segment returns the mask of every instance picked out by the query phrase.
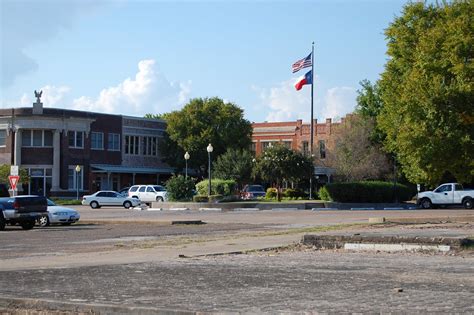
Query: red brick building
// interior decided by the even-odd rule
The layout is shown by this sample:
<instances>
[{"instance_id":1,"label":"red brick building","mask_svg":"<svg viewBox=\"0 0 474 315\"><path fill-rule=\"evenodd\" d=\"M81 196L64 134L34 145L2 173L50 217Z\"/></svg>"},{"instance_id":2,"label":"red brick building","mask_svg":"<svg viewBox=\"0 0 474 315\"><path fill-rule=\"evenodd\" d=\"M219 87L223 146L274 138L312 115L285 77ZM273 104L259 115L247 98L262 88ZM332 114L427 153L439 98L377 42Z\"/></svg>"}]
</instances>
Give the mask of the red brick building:
<instances>
[{"instance_id":1,"label":"red brick building","mask_svg":"<svg viewBox=\"0 0 474 315\"><path fill-rule=\"evenodd\" d=\"M301 120L286 122L271 122L253 123L252 145L252 149L258 157L266 148L275 143L280 143L294 150L300 151L306 155L310 153L310 138L311 124L302 122ZM330 182L332 174L334 174L334 170L328 166L327 157L334 147L334 137L339 126L345 122L346 118L342 118L340 122L333 122L329 117L324 123L319 123L314 119L314 128L313 151L316 166L315 169L315 175L320 182Z\"/></svg>"}]
</instances>

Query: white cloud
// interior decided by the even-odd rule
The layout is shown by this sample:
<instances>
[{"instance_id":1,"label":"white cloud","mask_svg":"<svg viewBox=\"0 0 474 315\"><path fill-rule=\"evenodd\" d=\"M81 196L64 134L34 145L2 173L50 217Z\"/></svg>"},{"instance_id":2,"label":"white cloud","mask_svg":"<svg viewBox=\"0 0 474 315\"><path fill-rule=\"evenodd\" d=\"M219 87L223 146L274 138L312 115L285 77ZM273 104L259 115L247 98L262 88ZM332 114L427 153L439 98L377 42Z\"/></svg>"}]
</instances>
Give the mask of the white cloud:
<instances>
[{"instance_id":1,"label":"white cloud","mask_svg":"<svg viewBox=\"0 0 474 315\"><path fill-rule=\"evenodd\" d=\"M252 88L258 95L263 105L268 111L266 118L267 121L286 121L300 119L306 121L310 121L310 94L308 90L311 86L304 86L302 90L296 91L294 84L297 79L293 79L279 83L276 87L264 88L253 86ZM339 118L345 116L346 114L354 111L356 104L356 89L351 87L334 87L327 90L323 99L317 97L318 94L315 90L314 105L314 117L321 121L327 118ZM315 86L321 86L317 83L319 78L315 77Z\"/></svg>"},{"instance_id":2,"label":"white cloud","mask_svg":"<svg viewBox=\"0 0 474 315\"><path fill-rule=\"evenodd\" d=\"M335 87L330 89L326 92L324 104L321 111L322 117L327 118L339 118L343 117L347 114L353 112L356 106L356 101L357 93L355 88L349 87Z\"/></svg>"},{"instance_id":3,"label":"white cloud","mask_svg":"<svg viewBox=\"0 0 474 315\"><path fill-rule=\"evenodd\" d=\"M71 90L68 86L60 86L58 87L50 85L46 85L37 90L39 91L43 91L41 98L41 100L45 107L57 107L61 108L64 107L64 99ZM31 107L32 103L36 101L33 91L29 94L25 93L21 96L19 100L10 101L2 100L2 103L8 104L8 106L13 107Z\"/></svg>"},{"instance_id":4,"label":"white cloud","mask_svg":"<svg viewBox=\"0 0 474 315\"><path fill-rule=\"evenodd\" d=\"M116 86L105 88L99 93L98 97L94 99L90 97L82 96L73 100L72 106L74 109L99 112L142 116L147 113L163 113L176 109L181 105L188 101L191 90L191 81L185 82L170 82L160 73L155 68L155 60L149 59L138 62L138 71L133 79L127 78Z\"/></svg>"}]
</instances>

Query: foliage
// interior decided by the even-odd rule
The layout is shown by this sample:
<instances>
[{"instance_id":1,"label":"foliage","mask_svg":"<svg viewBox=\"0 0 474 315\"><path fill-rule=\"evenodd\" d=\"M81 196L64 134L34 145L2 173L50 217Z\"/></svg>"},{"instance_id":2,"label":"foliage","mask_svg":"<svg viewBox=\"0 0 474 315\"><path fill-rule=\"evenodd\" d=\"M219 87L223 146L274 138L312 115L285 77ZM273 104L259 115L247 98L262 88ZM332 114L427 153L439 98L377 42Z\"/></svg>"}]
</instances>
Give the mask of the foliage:
<instances>
[{"instance_id":1,"label":"foliage","mask_svg":"<svg viewBox=\"0 0 474 315\"><path fill-rule=\"evenodd\" d=\"M243 185L250 182L253 166L253 155L249 150L228 149L225 153L218 157L217 161L213 165L213 175L218 178L235 180L239 185Z\"/></svg>"},{"instance_id":2,"label":"foliage","mask_svg":"<svg viewBox=\"0 0 474 315\"><path fill-rule=\"evenodd\" d=\"M273 199L277 198L277 193L278 193L276 188L271 187L267 189L266 192L265 198L268 199Z\"/></svg>"},{"instance_id":3,"label":"foliage","mask_svg":"<svg viewBox=\"0 0 474 315\"><path fill-rule=\"evenodd\" d=\"M334 136L334 151L327 155L330 160L330 165L335 169L337 179L344 181L355 181L386 178L390 172L391 167L386 155L382 150L382 146L369 140L374 129L374 123L373 118L368 117L364 118L360 115L353 115L348 117L344 123L340 125Z\"/></svg>"},{"instance_id":4,"label":"foliage","mask_svg":"<svg viewBox=\"0 0 474 315\"><path fill-rule=\"evenodd\" d=\"M163 137L161 145L163 149L161 151L164 161L173 167L183 168L185 163L184 154L187 150L190 155L189 163L188 167L202 172L208 168L208 153L206 149L210 142L214 149L210 156L215 160L228 149L247 149L251 143L252 128L250 122L243 118L243 110L234 104L225 102L215 96L214 98L199 98L193 99L179 111L175 111L162 115L167 123L167 132L168 136Z\"/></svg>"},{"instance_id":5,"label":"foliage","mask_svg":"<svg viewBox=\"0 0 474 315\"><path fill-rule=\"evenodd\" d=\"M323 200L342 202L376 202L380 203L387 202L391 202L395 200L401 201L410 200L416 193L416 189L401 184L397 184L395 190L393 183L376 181L363 181L361 182L335 183L327 184L319 190L319 197Z\"/></svg>"},{"instance_id":6,"label":"foliage","mask_svg":"<svg viewBox=\"0 0 474 315\"><path fill-rule=\"evenodd\" d=\"M308 197L306 193L305 194L303 190L297 189L288 188L283 191L283 197L293 199L304 198Z\"/></svg>"},{"instance_id":7,"label":"foliage","mask_svg":"<svg viewBox=\"0 0 474 315\"><path fill-rule=\"evenodd\" d=\"M174 175L166 182L167 198L171 201L188 201L192 200L193 194L193 190L195 186L193 179L189 178L185 178L185 176L179 175Z\"/></svg>"},{"instance_id":8,"label":"foliage","mask_svg":"<svg viewBox=\"0 0 474 315\"><path fill-rule=\"evenodd\" d=\"M207 195L203 196L205 195L197 195L193 196L193 202L208 202L209 199Z\"/></svg>"},{"instance_id":9,"label":"foliage","mask_svg":"<svg viewBox=\"0 0 474 315\"><path fill-rule=\"evenodd\" d=\"M406 177L412 182L425 183L434 186L440 182L444 174L448 172L455 176L459 182L471 182L474 177L474 118L473 114L474 102L474 14L474 1L441 2L442 4L425 2L410 3L405 6L402 15L394 20L385 32L388 42L388 61L379 83L383 108L377 116L378 126L386 135L385 146L391 152L395 153Z\"/></svg>"},{"instance_id":10,"label":"foliage","mask_svg":"<svg viewBox=\"0 0 474 315\"><path fill-rule=\"evenodd\" d=\"M276 145L267 149L257 158L254 170L254 175L259 176L265 181L272 183L275 185L278 191L278 200L282 200L280 195L281 187L284 181L291 182L298 182L305 179L309 179L313 170L313 165L311 159L305 156L300 152L296 152L282 145Z\"/></svg>"},{"instance_id":11,"label":"foliage","mask_svg":"<svg viewBox=\"0 0 474 315\"><path fill-rule=\"evenodd\" d=\"M0 165L0 183L5 183L8 187L9 185L9 181L8 176L10 175L10 171L11 165L7 164L4 164ZM20 180L19 179L18 185L28 183L30 179L28 175L28 174L27 170L19 168L19 172Z\"/></svg>"},{"instance_id":12,"label":"foliage","mask_svg":"<svg viewBox=\"0 0 474 315\"><path fill-rule=\"evenodd\" d=\"M149 113L145 114L144 118L151 119L155 119L164 120L164 114L154 114Z\"/></svg>"},{"instance_id":13,"label":"foliage","mask_svg":"<svg viewBox=\"0 0 474 315\"><path fill-rule=\"evenodd\" d=\"M358 90L356 114L360 116L362 119L367 120L374 123L377 117L383 109L383 105L381 93L378 83L372 84L369 80L364 80L360 82L362 89ZM372 143L377 145L381 145L386 136L384 132L379 128L377 124L374 124L370 134L369 138Z\"/></svg>"},{"instance_id":14,"label":"foliage","mask_svg":"<svg viewBox=\"0 0 474 315\"><path fill-rule=\"evenodd\" d=\"M234 180L212 179L211 182L211 195L219 195L228 196L232 195L235 191L236 187L236 183ZM196 189L199 195L206 195L207 197L208 192L209 182L208 180L204 180L196 184Z\"/></svg>"}]
</instances>

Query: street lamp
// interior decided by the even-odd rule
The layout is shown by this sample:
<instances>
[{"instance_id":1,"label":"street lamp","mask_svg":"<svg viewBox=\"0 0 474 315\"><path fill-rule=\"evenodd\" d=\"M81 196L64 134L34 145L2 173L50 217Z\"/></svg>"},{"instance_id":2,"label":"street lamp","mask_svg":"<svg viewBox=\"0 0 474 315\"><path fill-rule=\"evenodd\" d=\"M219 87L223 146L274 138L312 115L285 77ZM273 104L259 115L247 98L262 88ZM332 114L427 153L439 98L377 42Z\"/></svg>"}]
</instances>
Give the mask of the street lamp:
<instances>
[{"instance_id":1,"label":"street lamp","mask_svg":"<svg viewBox=\"0 0 474 315\"><path fill-rule=\"evenodd\" d=\"M76 182L77 196L77 200L79 200L79 174L81 171L81 167L80 165L76 165L75 169L76 173Z\"/></svg>"},{"instance_id":2,"label":"street lamp","mask_svg":"<svg viewBox=\"0 0 474 315\"><path fill-rule=\"evenodd\" d=\"M188 172L188 161L190 158L190 156L188 152L186 151L185 155L184 156L186 163L185 173L185 177L187 180Z\"/></svg>"},{"instance_id":3,"label":"street lamp","mask_svg":"<svg viewBox=\"0 0 474 315\"><path fill-rule=\"evenodd\" d=\"M209 143L208 147L207 145L208 159L208 173L209 179L208 194L208 198L211 194L211 153L213 150L213 148L211 144Z\"/></svg>"}]
</instances>

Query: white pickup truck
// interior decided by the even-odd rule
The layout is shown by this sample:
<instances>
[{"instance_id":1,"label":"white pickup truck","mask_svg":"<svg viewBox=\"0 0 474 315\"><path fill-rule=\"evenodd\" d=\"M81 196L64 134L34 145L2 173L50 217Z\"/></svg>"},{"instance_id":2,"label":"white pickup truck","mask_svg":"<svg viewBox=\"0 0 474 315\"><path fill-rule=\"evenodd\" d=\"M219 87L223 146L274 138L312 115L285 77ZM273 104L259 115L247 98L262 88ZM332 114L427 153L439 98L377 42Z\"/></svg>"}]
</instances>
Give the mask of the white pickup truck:
<instances>
[{"instance_id":1,"label":"white pickup truck","mask_svg":"<svg viewBox=\"0 0 474 315\"><path fill-rule=\"evenodd\" d=\"M464 190L462 185L457 183L447 183L439 186L433 191L428 191L422 192L418 194L417 203L421 208L426 209L432 208L435 205L463 205L467 209L472 209L473 205L474 194L474 190Z\"/></svg>"}]
</instances>

